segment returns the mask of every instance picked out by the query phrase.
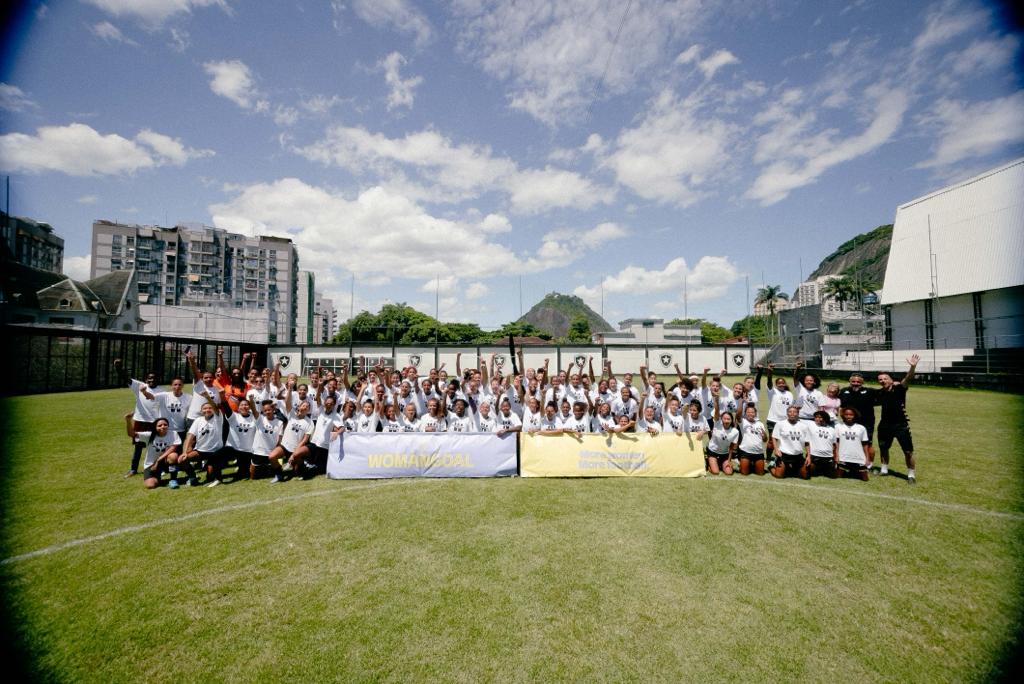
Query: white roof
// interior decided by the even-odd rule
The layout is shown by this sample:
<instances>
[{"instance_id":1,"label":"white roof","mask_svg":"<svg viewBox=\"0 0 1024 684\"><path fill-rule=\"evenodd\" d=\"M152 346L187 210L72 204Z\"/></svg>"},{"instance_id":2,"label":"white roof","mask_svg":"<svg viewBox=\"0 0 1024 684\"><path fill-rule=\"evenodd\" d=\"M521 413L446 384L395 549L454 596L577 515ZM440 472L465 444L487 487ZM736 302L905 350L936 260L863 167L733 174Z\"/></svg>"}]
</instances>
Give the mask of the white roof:
<instances>
[{"instance_id":1,"label":"white roof","mask_svg":"<svg viewBox=\"0 0 1024 684\"><path fill-rule=\"evenodd\" d=\"M888 304L1024 285L1024 158L1005 165L902 205L897 208L881 303ZM929 223L931 248L929 252Z\"/></svg>"}]
</instances>

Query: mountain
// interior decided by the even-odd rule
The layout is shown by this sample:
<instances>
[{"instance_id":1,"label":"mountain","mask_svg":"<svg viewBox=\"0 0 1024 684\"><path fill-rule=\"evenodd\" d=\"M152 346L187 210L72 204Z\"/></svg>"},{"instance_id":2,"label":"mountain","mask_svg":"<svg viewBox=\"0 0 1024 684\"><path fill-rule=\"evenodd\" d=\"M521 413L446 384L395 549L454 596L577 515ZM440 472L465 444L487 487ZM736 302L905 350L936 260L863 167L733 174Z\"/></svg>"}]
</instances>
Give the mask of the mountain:
<instances>
[{"instance_id":1,"label":"mountain","mask_svg":"<svg viewBox=\"0 0 1024 684\"><path fill-rule=\"evenodd\" d=\"M570 324L577 315L583 315L589 323L591 332L606 332L615 330L611 325L595 312L578 297L573 295L564 295L553 291L547 295L518 320L529 323L540 329L548 332L557 338L566 337Z\"/></svg>"},{"instance_id":2,"label":"mountain","mask_svg":"<svg viewBox=\"0 0 1024 684\"><path fill-rule=\"evenodd\" d=\"M809 280L828 275L849 275L855 277L859 275L863 282L869 282L880 288L884 282L885 273L891 240L893 224L886 224L866 233L858 235L842 244L832 253L823 259L815 271L810 274Z\"/></svg>"}]
</instances>

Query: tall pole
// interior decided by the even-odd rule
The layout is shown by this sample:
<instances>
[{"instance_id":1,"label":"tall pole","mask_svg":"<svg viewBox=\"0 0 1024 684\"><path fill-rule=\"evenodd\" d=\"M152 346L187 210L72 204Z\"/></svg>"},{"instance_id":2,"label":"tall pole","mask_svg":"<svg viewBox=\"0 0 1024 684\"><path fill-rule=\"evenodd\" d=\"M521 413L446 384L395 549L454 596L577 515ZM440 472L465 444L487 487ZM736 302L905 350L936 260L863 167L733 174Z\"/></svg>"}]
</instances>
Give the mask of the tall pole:
<instances>
[{"instance_id":1,"label":"tall pole","mask_svg":"<svg viewBox=\"0 0 1024 684\"><path fill-rule=\"evenodd\" d=\"M350 303L350 317L349 321L351 322L354 317L354 272L351 277Z\"/></svg>"},{"instance_id":2,"label":"tall pole","mask_svg":"<svg viewBox=\"0 0 1024 684\"><path fill-rule=\"evenodd\" d=\"M604 304L603 281L603 277L600 282L601 302L601 314L602 320L604 317Z\"/></svg>"},{"instance_id":3,"label":"tall pole","mask_svg":"<svg viewBox=\"0 0 1024 684\"><path fill-rule=\"evenodd\" d=\"M684 275L684 320L688 320L688 292L687 287L688 279L688 275Z\"/></svg>"},{"instance_id":4,"label":"tall pole","mask_svg":"<svg viewBox=\"0 0 1024 684\"><path fill-rule=\"evenodd\" d=\"M519 307L520 319L523 315L523 308L522 285L522 277L520 274L519 279Z\"/></svg>"},{"instance_id":5,"label":"tall pole","mask_svg":"<svg viewBox=\"0 0 1024 684\"><path fill-rule=\"evenodd\" d=\"M439 316L439 275L436 276L435 291L435 353L436 355L439 337L439 323L440 325Z\"/></svg>"}]
</instances>

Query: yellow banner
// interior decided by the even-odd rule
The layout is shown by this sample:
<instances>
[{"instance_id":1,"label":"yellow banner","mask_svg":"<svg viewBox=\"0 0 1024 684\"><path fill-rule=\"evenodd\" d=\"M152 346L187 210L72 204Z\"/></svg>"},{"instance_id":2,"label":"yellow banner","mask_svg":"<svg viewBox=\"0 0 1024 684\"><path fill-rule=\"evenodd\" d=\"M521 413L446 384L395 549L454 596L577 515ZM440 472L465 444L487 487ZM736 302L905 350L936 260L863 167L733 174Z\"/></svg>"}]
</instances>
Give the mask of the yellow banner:
<instances>
[{"instance_id":1,"label":"yellow banner","mask_svg":"<svg viewBox=\"0 0 1024 684\"><path fill-rule=\"evenodd\" d=\"M699 477L705 472L702 442L696 440L689 434L666 433L655 435L640 433L584 434L577 436L565 434L552 435L522 433L520 445L520 472L522 477L598 477L621 476L662 477Z\"/></svg>"}]
</instances>

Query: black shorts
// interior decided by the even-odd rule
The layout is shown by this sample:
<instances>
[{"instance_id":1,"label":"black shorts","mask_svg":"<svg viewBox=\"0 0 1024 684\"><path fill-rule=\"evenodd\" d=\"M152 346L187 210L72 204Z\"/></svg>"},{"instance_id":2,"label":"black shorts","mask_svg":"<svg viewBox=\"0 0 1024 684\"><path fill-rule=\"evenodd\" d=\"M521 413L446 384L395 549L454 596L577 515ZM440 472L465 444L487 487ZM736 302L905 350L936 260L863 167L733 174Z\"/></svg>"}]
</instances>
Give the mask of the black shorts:
<instances>
[{"instance_id":1,"label":"black shorts","mask_svg":"<svg viewBox=\"0 0 1024 684\"><path fill-rule=\"evenodd\" d=\"M853 462L840 461L838 465L842 469L849 472L862 472L866 470L867 466L863 464L851 463Z\"/></svg>"},{"instance_id":2,"label":"black shorts","mask_svg":"<svg viewBox=\"0 0 1024 684\"><path fill-rule=\"evenodd\" d=\"M269 457L266 455L262 455L250 454L251 463L255 465L265 465L269 464Z\"/></svg>"},{"instance_id":3,"label":"black shorts","mask_svg":"<svg viewBox=\"0 0 1024 684\"><path fill-rule=\"evenodd\" d=\"M783 463L787 469L798 469L802 468L805 462L805 457L802 455L789 455L784 453L779 455Z\"/></svg>"},{"instance_id":4,"label":"black shorts","mask_svg":"<svg viewBox=\"0 0 1024 684\"><path fill-rule=\"evenodd\" d=\"M889 449L895 439L903 450L903 452L914 452L912 437L909 425L904 423L895 425L882 424L878 426L878 436L880 449Z\"/></svg>"},{"instance_id":5,"label":"black shorts","mask_svg":"<svg viewBox=\"0 0 1024 684\"><path fill-rule=\"evenodd\" d=\"M751 461L764 460L765 456L763 452L761 453L751 453L740 450L738 453L738 458L742 460L742 459L746 459Z\"/></svg>"},{"instance_id":6,"label":"black shorts","mask_svg":"<svg viewBox=\"0 0 1024 684\"><path fill-rule=\"evenodd\" d=\"M833 467L834 463L835 463L832 457L820 457L812 455L811 459L812 465L818 468L828 467L829 468Z\"/></svg>"},{"instance_id":7,"label":"black shorts","mask_svg":"<svg viewBox=\"0 0 1024 684\"><path fill-rule=\"evenodd\" d=\"M148 466L144 467L143 472L143 480L149 479L151 478L160 479L161 471L163 467L162 463L154 468L153 466Z\"/></svg>"},{"instance_id":8,"label":"black shorts","mask_svg":"<svg viewBox=\"0 0 1024 684\"><path fill-rule=\"evenodd\" d=\"M727 454L718 454L713 452L709 449L705 448L705 456L708 458L715 458L721 462L724 459L729 459L731 455Z\"/></svg>"}]
</instances>

